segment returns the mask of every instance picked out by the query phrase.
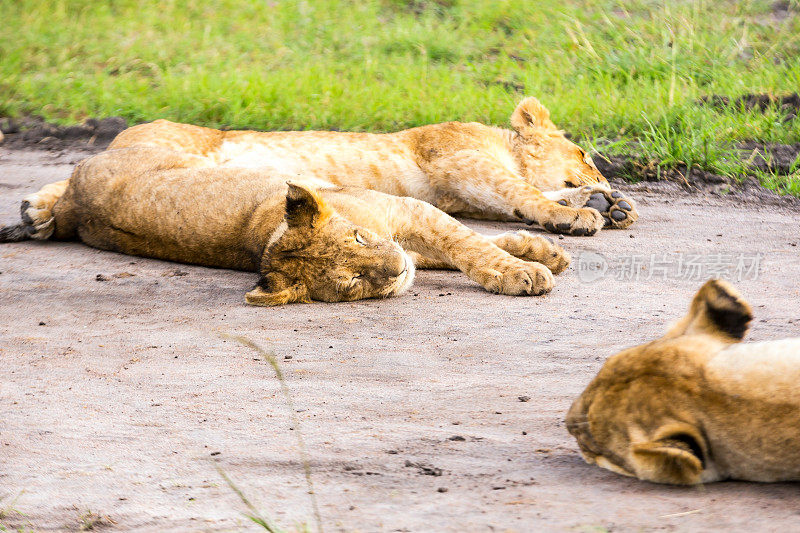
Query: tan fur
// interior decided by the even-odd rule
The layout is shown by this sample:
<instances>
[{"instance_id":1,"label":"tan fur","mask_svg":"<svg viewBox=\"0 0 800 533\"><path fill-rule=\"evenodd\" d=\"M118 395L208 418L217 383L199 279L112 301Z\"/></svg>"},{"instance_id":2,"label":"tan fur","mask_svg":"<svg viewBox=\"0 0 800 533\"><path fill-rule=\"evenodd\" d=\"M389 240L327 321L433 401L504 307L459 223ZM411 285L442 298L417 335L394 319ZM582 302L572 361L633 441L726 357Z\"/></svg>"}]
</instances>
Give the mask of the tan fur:
<instances>
[{"instance_id":1,"label":"tan fur","mask_svg":"<svg viewBox=\"0 0 800 533\"><path fill-rule=\"evenodd\" d=\"M565 137L550 120L548 110L533 97L521 102L510 118L514 131L472 123L452 122L425 126L388 134L377 134L315 131L287 132L222 131L161 120L133 127L121 133L109 147L160 146L206 158L209 164L223 167L260 168L282 175L297 176L320 185L357 186L399 196L409 196L426 201L451 214L489 219L538 223L550 231L578 235L592 235L605 225L618 228L629 227L638 217L633 201L625 197L628 209L620 208L621 195L612 195L607 182L584 151ZM602 213L585 206L591 194L603 194L612 207ZM551 199L541 191L564 191Z\"/></svg>"},{"instance_id":2,"label":"tan fur","mask_svg":"<svg viewBox=\"0 0 800 533\"><path fill-rule=\"evenodd\" d=\"M566 418L567 428L577 440L586 461L619 473L654 482L677 484L693 484L729 479L767 482L800 480L800 338L754 343L741 343L752 316L751 308L734 288L724 281L713 280L706 283L694 297L688 314L669 329L665 336L653 342L626 350L610 358L580 397L573 404Z\"/></svg>"},{"instance_id":3,"label":"tan fur","mask_svg":"<svg viewBox=\"0 0 800 533\"><path fill-rule=\"evenodd\" d=\"M76 239L98 248L161 259L260 272L259 286L247 295L248 304L277 305L294 302L350 300L397 295L412 284L414 265L405 248L423 265L460 269L489 291L512 295L538 295L552 290L554 272L560 272L569 264L569 255L547 238L519 231L490 238L476 233L441 211L420 200L389 195L366 189L329 186L317 189L311 183L264 168L253 169L210 165L207 157L157 144L111 149L79 163L68 182L48 185L40 193L30 195L22 207L23 215L22 233L34 237L33 227L48 227L47 238Z\"/></svg>"}]
</instances>

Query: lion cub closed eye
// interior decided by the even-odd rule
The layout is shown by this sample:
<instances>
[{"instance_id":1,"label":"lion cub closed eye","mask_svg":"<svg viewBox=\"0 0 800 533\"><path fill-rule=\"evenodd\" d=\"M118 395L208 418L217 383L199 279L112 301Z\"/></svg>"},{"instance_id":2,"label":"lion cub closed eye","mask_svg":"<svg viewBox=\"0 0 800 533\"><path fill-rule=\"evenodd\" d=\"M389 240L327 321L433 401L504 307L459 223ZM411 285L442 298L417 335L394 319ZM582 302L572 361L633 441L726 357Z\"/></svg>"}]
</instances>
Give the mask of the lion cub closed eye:
<instances>
[{"instance_id":1,"label":"lion cub closed eye","mask_svg":"<svg viewBox=\"0 0 800 533\"><path fill-rule=\"evenodd\" d=\"M705 283L694 297L688 313L660 339L624 351L610 358L584 392L573 404L566 418L567 429L576 438L585 461L622 474L653 482L688 485L730 479L770 482L800 480L800 338L741 344L752 316L751 307L731 285L723 281L712 280Z\"/></svg>"}]
</instances>

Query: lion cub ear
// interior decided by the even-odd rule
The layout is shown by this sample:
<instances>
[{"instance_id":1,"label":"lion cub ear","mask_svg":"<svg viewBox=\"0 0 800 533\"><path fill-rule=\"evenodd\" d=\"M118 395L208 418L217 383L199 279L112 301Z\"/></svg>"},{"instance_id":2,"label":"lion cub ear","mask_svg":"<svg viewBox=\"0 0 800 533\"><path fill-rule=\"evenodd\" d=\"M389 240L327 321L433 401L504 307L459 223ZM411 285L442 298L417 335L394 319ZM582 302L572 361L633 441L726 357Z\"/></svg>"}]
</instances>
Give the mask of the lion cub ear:
<instances>
[{"instance_id":1,"label":"lion cub ear","mask_svg":"<svg viewBox=\"0 0 800 533\"><path fill-rule=\"evenodd\" d=\"M515 131L524 137L531 135L535 128L541 128L555 130L555 126L550 120L550 112L534 97L527 97L517 107L511 116L510 122Z\"/></svg>"},{"instance_id":2,"label":"lion cub ear","mask_svg":"<svg viewBox=\"0 0 800 533\"><path fill-rule=\"evenodd\" d=\"M704 466L704 452L701 444L702 440L695 430L687 426L686 428L677 428L668 429L664 437L651 441L637 443L632 445L630 455L636 476L640 479L653 482L683 485L692 485L700 483Z\"/></svg>"},{"instance_id":3,"label":"lion cub ear","mask_svg":"<svg viewBox=\"0 0 800 533\"><path fill-rule=\"evenodd\" d=\"M729 341L737 342L743 339L753 317L751 308L738 291L730 284L722 280L709 280L700 289L693 298L688 314L671 327L665 336L669 338L693 334L706 334L720 336Z\"/></svg>"},{"instance_id":4,"label":"lion cub ear","mask_svg":"<svg viewBox=\"0 0 800 533\"><path fill-rule=\"evenodd\" d=\"M305 185L291 182L287 182L288 188L286 196L286 213L285 217L289 227L306 226L315 226L322 222L331 216L332 212L317 191Z\"/></svg>"},{"instance_id":5,"label":"lion cub ear","mask_svg":"<svg viewBox=\"0 0 800 533\"><path fill-rule=\"evenodd\" d=\"M275 306L298 302L307 303L311 302L310 295L308 289L304 284L298 283L287 285L282 276L271 273L262 277L254 289L246 293L245 300L249 305L264 306Z\"/></svg>"}]
</instances>

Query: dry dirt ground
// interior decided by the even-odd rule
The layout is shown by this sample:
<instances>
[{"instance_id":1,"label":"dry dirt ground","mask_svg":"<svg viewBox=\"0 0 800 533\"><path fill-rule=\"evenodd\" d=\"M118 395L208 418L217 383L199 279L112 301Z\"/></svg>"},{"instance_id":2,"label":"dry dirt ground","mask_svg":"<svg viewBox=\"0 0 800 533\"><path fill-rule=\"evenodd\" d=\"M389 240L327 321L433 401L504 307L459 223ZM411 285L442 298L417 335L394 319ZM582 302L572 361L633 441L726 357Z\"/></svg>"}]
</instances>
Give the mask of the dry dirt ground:
<instances>
[{"instance_id":1,"label":"dry dirt ground","mask_svg":"<svg viewBox=\"0 0 800 533\"><path fill-rule=\"evenodd\" d=\"M244 506L214 468L219 465L264 512L288 529L313 521L292 420L271 367L250 350L221 336L222 332L247 336L277 354L300 417L325 531L491 531L792 530L800 523L800 485L729 482L694 488L660 486L628 479L583 463L562 421L566 410L608 356L625 347L652 339L685 310L692 294L708 274L758 261L759 275L737 283L756 310L752 340L798 335L800 320L800 207L789 202L684 193L672 185L648 184L627 189L639 203L641 220L628 231L605 231L592 238L567 237L560 241L574 256L574 266L557 278L557 288L545 297L516 298L488 294L457 272L421 272L408 295L383 301L262 308L245 306L242 295L255 283L254 274L167 263L94 250L77 243L26 243L0 245L0 492L1 524L8 529L73 530L87 527L143 531L236 531L256 528L243 516ZM64 177L86 153L0 149L0 224L16 222L20 198L44 184ZM580 256L589 252L605 254L611 266L604 276L589 284L578 275ZM475 227L491 232L522 226L470 222ZM661 265L651 269L651 256Z\"/></svg>"}]
</instances>

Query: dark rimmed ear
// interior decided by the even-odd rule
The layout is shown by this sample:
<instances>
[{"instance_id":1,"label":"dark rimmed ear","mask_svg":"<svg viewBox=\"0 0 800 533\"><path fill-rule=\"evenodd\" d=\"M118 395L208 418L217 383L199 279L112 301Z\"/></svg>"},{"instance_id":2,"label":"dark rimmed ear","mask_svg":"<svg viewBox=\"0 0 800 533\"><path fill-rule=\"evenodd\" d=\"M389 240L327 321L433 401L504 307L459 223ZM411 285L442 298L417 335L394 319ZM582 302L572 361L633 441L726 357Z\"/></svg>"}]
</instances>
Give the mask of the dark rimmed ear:
<instances>
[{"instance_id":1,"label":"dark rimmed ear","mask_svg":"<svg viewBox=\"0 0 800 533\"><path fill-rule=\"evenodd\" d=\"M510 122L515 131L523 136L529 136L537 128L556 130L555 126L550 120L550 112L534 97L528 97L521 101L511 116Z\"/></svg>"},{"instance_id":2,"label":"dark rimmed ear","mask_svg":"<svg viewBox=\"0 0 800 533\"><path fill-rule=\"evenodd\" d=\"M245 297L246 304L260 306L274 306L300 302L303 303L311 303L310 295L307 287L301 283L295 283L289 284L282 275L274 273L269 273L261 278L255 288L247 293Z\"/></svg>"},{"instance_id":3,"label":"dark rimmed ear","mask_svg":"<svg viewBox=\"0 0 800 533\"><path fill-rule=\"evenodd\" d=\"M286 213L285 218L289 227L306 226L313 226L322 222L331 215L331 210L324 201L317 191L305 185L291 182L287 182L288 188L286 196Z\"/></svg>"},{"instance_id":4,"label":"dark rimmed ear","mask_svg":"<svg viewBox=\"0 0 800 533\"><path fill-rule=\"evenodd\" d=\"M636 476L640 479L653 482L683 485L692 485L700 483L705 463L705 455L702 437L690 426L683 424L679 424L660 431L664 436L656 440L637 443L631 446L631 460Z\"/></svg>"},{"instance_id":5,"label":"dark rimmed ear","mask_svg":"<svg viewBox=\"0 0 800 533\"><path fill-rule=\"evenodd\" d=\"M675 337L694 334L705 334L721 336L730 341L737 342L743 339L753 317L751 307L734 287L726 281L716 279L707 281L694 296L688 314L670 328L665 337Z\"/></svg>"}]
</instances>

